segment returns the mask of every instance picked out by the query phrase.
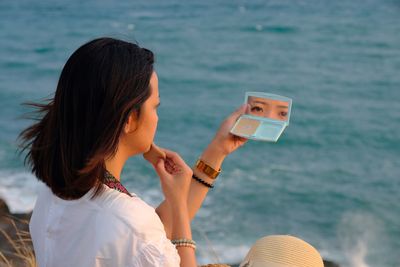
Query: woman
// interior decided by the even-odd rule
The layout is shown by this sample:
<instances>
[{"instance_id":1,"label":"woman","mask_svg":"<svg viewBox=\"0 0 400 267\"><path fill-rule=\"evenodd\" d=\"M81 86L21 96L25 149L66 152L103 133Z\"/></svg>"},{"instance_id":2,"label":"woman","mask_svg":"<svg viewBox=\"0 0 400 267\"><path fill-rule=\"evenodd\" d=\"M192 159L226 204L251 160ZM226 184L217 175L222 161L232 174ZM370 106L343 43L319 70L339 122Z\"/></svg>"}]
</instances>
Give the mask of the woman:
<instances>
[{"instance_id":1,"label":"woman","mask_svg":"<svg viewBox=\"0 0 400 267\"><path fill-rule=\"evenodd\" d=\"M29 150L24 160L29 162L32 171L45 185L38 196L30 223L30 229L38 266L196 266L195 243L192 239L190 224L216 177L225 157L245 143L246 139L233 136L228 131L240 115L245 113L246 105L239 108L224 121L211 142L201 155L192 170L177 153L164 149L167 157L152 165L159 177L165 199L155 210L134 194L127 191L121 183L121 173L126 160L132 156L145 153L152 145L158 121L157 108L160 103L157 74L153 68L154 57L152 52L135 44L110 38L99 38L85 44L73 53L63 68L54 97L46 104L27 103L38 108L41 115L36 123L20 133L22 151Z\"/></svg>"}]
</instances>

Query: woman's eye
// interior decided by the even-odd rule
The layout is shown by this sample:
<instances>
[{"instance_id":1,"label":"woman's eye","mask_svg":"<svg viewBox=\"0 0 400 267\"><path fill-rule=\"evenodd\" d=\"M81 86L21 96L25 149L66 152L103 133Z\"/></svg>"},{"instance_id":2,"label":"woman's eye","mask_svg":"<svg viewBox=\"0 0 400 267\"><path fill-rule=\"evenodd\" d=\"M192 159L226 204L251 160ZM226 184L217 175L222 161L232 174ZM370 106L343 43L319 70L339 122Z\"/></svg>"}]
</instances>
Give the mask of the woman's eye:
<instances>
[{"instance_id":1,"label":"woman's eye","mask_svg":"<svg viewBox=\"0 0 400 267\"><path fill-rule=\"evenodd\" d=\"M286 117L287 116L287 112L282 111L282 113L281 111L279 115L282 117Z\"/></svg>"},{"instance_id":2,"label":"woman's eye","mask_svg":"<svg viewBox=\"0 0 400 267\"><path fill-rule=\"evenodd\" d=\"M251 108L251 110L252 112L261 113L263 112L263 109L261 107L255 106Z\"/></svg>"}]
</instances>

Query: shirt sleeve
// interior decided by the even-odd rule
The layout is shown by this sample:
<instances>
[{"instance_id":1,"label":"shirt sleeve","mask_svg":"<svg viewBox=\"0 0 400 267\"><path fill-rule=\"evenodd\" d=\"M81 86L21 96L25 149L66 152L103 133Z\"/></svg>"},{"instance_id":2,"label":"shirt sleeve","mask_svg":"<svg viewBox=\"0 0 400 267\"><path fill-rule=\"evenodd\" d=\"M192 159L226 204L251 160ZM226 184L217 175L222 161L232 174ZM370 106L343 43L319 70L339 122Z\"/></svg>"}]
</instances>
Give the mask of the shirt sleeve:
<instances>
[{"instance_id":1,"label":"shirt sleeve","mask_svg":"<svg viewBox=\"0 0 400 267\"><path fill-rule=\"evenodd\" d=\"M124 223L127 228L129 233L130 243L126 248L126 252L127 257L125 261L129 267L179 267L180 263L180 258L176 248L167 237L162 223L154 208L150 206L138 197L131 198L123 194L119 194L119 200L114 202L112 209L114 214ZM120 233L122 239L128 234L123 229Z\"/></svg>"},{"instance_id":2,"label":"shirt sleeve","mask_svg":"<svg viewBox=\"0 0 400 267\"><path fill-rule=\"evenodd\" d=\"M175 247L168 238L164 237L160 238L157 242L152 242L145 245L136 257L134 257L131 267L146 267L150 266L155 267L180 267L180 258L178 253Z\"/></svg>"}]
</instances>

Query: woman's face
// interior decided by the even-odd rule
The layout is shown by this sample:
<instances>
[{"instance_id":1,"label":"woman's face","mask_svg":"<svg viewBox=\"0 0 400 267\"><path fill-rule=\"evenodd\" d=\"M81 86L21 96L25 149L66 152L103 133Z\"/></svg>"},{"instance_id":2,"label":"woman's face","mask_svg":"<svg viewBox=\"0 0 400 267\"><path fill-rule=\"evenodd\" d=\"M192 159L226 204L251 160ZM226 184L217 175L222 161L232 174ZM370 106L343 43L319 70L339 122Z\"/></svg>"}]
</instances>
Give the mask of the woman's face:
<instances>
[{"instance_id":1,"label":"woman's face","mask_svg":"<svg viewBox=\"0 0 400 267\"><path fill-rule=\"evenodd\" d=\"M288 117L288 106L289 106L288 102L259 97L249 96L248 99L248 104L250 104L250 113L251 115L264 117L277 120L286 121Z\"/></svg>"},{"instance_id":2,"label":"woman's face","mask_svg":"<svg viewBox=\"0 0 400 267\"><path fill-rule=\"evenodd\" d=\"M150 82L150 88L151 94L149 98L143 103L140 109L140 114L139 118L134 114L131 115L126 125L125 129L124 142L127 146L129 152L128 153L130 156L139 153L143 153L149 150L151 145L153 142L156 131L158 120L157 109L160 103L159 93L158 86L158 79L157 75L154 70Z\"/></svg>"}]
</instances>

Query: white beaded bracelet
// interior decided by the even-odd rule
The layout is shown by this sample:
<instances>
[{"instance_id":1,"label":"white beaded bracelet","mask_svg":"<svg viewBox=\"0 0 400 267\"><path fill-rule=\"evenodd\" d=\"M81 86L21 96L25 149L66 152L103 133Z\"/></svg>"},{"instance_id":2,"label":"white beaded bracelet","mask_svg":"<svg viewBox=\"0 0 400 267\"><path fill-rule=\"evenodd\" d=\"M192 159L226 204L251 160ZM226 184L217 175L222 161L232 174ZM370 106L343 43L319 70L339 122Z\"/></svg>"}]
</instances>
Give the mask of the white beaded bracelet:
<instances>
[{"instance_id":1,"label":"white beaded bracelet","mask_svg":"<svg viewBox=\"0 0 400 267\"><path fill-rule=\"evenodd\" d=\"M182 238L178 239L174 239L170 241L174 244L181 243L192 243L190 244L196 245L196 242L194 240L185 238Z\"/></svg>"},{"instance_id":2,"label":"white beaded bracelet","mask_svg":"<svg viewBox=\"0 0 400 267\"><path fill-rule=\"evenodd\" d=\"M195 251L196 249L196 245L194 245L190 243L179 243L175 244L175 246L176 248L181 247L190 247L194 249Z\"/></svg>"},{"instance_id":3,"label":"white beaded bracelet","mask_svg":"<svg viewBox=\"0 0 400 267\"><path fill-rule=\"evenodd\" d=\"M180 239L175 239L170 241L177 247L183 246L192 247L194 249L196 249L196 243L195 241L191 239L182 238Z\"/></svg>"}]
</instances>

